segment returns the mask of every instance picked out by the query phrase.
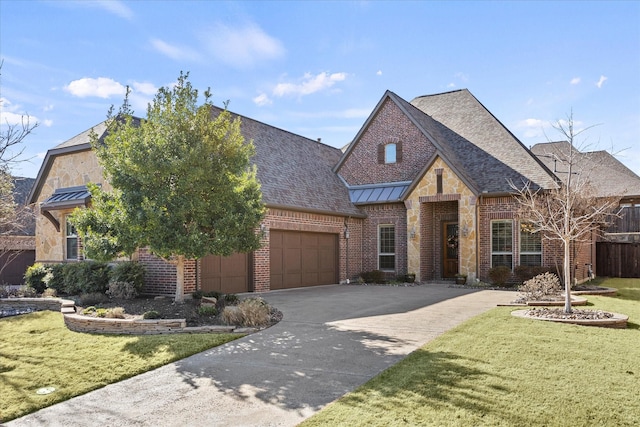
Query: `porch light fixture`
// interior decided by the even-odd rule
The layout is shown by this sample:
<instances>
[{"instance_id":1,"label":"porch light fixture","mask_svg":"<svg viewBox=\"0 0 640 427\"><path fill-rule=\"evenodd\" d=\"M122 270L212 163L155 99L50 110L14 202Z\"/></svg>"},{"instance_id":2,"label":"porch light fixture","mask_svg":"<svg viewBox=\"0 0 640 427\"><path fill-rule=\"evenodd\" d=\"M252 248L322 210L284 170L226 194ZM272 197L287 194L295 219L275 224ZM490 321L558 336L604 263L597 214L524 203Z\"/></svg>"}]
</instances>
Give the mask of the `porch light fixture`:
<instances>
[{"instance_id":1,"label":"porch light fixture","mask_svg":"<svg viewBox=\"0 0 640 427\"><path fill-rule=\"evenodd\" d=\"M348 240L350 237L350 233L348 227L345 226L344 234L344 238Z\"/></svg>"},{"instance_id":2,"label":"porch light fixture","mask_svg":"<svg viewBox=\"0 0 640 427\"><path fill-rule=\"evenodd\" d=\"M409 235L410 239L414 239L416 237L416 233L415 226L412 226L412 228L409 233Z\"/></svg>"}]
</instances>

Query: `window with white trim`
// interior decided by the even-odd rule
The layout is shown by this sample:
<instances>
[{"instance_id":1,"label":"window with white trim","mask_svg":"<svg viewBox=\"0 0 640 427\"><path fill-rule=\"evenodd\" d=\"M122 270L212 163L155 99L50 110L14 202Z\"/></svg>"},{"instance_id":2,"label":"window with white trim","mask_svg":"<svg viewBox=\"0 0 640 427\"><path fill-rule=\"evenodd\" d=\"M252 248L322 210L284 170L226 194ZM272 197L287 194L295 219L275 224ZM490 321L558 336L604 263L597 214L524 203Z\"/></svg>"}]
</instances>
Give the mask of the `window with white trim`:
<instances>
[{"instance_id":1,"label":"window with white trim","mask_svg":"<svg viewBox=\"0 0 640 427\"><path fill-rule=\"evenodd\" d=\"M379 258L378 266L379 270L388 271L395 271L395 225L380 225L378 235L378 260Z\"/></svg>"},{"instance_id":2,"label":"window with white trim","mask_svg":"<svg viewBox=\"0 0 640 427\"><path fill-rule=\"evenodd\" d=\"M65 257L68 260L78 260L78 238L76 229L67 219L65 229L66 238L65 239L66 246Z\"/></svg>"},{"instance_id":3,"label":"window with white trim","mask_svg":"<svg viewBox=\"0 0 640 427\"><path fill-rule=\"evenodd\" d=\"M542 251L541 232L531 232L531 225L527 223L520 223L520 260L519 264L523 266L542 266Z\"/></svg>"},{"instance_id":4,"label":"window with white trim","mask_svg":"<svg viewBox=\"0 0 640 427\"><path fill-rule=\"evenodd\" d=\"M506 266L510 269L513 269L513 221L509 220L495 220L491 222L491 266L494 267L502 265Z\"/></svg>"}]
</instances>

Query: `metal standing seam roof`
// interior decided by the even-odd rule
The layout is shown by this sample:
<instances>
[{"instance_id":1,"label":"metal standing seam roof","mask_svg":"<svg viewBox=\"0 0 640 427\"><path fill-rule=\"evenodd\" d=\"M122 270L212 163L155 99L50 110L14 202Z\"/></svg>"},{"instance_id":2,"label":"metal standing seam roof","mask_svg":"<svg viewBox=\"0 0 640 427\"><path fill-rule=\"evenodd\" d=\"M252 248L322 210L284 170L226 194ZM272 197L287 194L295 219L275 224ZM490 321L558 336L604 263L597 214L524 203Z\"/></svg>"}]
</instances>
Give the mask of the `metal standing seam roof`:
<instances>
[{"instance_id":1,"label":"metal standing seam roof","mask_svg":"<svg viewBox=\"0 0 640 427\"><path fill-rule=\"evenodd\" d=\"M60 188L55 190L53 194L42 203L41 210L52 210L84 205L90 200L91 195L86 186L77 186L75 187Z\"/></svg>"},{"instance_id":2,"label":"metal standing seam roof","mask_svg":"<svg viewBox=\"0 0 640 427\"><path fill-rule=\"evenodd\" d=\"M404 182L399 182L370 185L350 186L349 189L349 194L351 202L355 204L361 204L384 203L400 201L403 194L411 184L411 180Z\"/></svg>"}]
</instances>

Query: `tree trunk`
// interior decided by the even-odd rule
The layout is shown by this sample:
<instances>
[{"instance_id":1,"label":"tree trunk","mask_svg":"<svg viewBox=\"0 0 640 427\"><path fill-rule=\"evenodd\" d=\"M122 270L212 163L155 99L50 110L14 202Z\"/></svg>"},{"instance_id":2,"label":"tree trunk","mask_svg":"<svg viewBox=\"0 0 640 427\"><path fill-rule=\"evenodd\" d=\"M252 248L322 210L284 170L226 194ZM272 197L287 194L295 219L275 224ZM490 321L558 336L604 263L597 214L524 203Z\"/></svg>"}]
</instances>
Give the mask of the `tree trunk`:
<instances>
[{"instance_id":1,"label":"tree trunk","mask_svg":"<svg viewBox=\"0 0 640 427\"><path fill-rule=\"evenodd\" d=\"M564 310L567 314L572 312L571 301L571 270L570 247L570 239L565 238L563 242L564 250L563 274L564 278L565 290L565 306Z\"/></svg>"},{"instance_id":2,"label":"tree trunk","mask_svg":"<svg viewBox=\"0 0 640 427\"><path fill-rule=\"evenodd\" d=\"M176 267L176 287L175 302L184 302L184 263L185 259L183 255L178 255L175 263Z\"/></svg>"}]
</instances>

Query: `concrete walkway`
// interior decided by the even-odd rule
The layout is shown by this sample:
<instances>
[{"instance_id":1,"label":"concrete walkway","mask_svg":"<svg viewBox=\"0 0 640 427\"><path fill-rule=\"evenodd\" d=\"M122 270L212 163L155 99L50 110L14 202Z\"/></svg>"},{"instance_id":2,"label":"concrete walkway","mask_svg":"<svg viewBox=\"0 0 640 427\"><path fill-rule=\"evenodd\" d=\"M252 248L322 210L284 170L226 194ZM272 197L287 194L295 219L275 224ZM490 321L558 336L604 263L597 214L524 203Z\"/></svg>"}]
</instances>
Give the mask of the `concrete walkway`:
<instances>
[{"instance_id":1,"label":"concrete walkway","mask_svg":"<svg viewBox=\"0 0 640 427\"><path fill-rule=\"evenodd\" d=\"M427 342L464 321L497 305L513 300L513 293L500 291L476 291L429 284L411 287L373 286L328 286L271 292L260 295L284 313L283 321L271 328L56 405L8 423L7 426L186 426L293 426L312 415L331 402L365 382Z\"/></svg>"}]
</instances>

